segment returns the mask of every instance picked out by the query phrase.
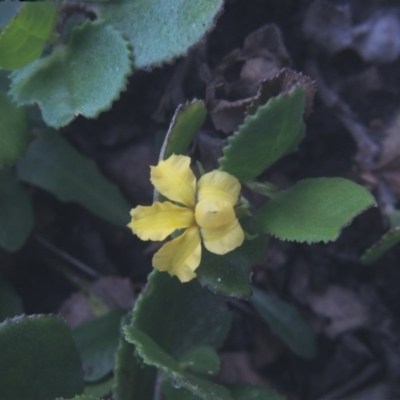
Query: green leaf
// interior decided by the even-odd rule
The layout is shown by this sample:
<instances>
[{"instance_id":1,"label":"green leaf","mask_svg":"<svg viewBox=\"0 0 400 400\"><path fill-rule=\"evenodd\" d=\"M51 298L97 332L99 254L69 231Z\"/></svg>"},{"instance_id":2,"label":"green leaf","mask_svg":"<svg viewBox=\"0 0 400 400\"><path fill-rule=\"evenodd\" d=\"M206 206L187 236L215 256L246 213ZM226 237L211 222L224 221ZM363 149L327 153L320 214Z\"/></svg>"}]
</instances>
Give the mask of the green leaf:
<instances>
[{"instance_id":1,"label":"green leaf","mask_svg":"<svg viewBox=\"0 0 400 400\"><path fill-rule=\"evenodd\" d=\"M200 347L195 347L184 353L178 360L180 365L182 369L190 371L190 372L202 375L216 375L218 372L220 367L220 363L218 355L214 349L210 346L198 346Z\"/></svg>"},{"instance_id":2,"label":"green leaf","mask_svg":"<svg viewBox=\"0 0 400 400\"><path fill-rule=\"evenodd\" d=\"M18 317L11 320L7 320L0 325L0 346L1 350L0 365L1 374L0 381L0 388L1 398L5 400L30 400L34 399L47 400L53 400L58 397L71 397L83 391L83 379L79 355L74 343L71 331L60 318L53 316L33 316L29 317Z\"/></svg>"},{"instance_id":3,"label":"green leaf","mask_svg":"<svg viewBox=\"0 0 400 400\"><path fill-rule=\"evenodd\" d=\"M305 128L302 117L305 105L305 94L301 86L297 85L290 92L272 98L265 104L260 106L253 115L248 115L244 122L228 140L228 144L223 150L223 157L219 159L220 169L237 177L241 182L255 178L280 158L297 150L299 144L304 136Z\"/></svg>"},{"instance_id":4,"label":"green leaf","mask_svg":"<svg viewBox=\"0 0 400 400\"><path fill-rule=\"evenodd\" d=\"M270 389L246 383L238 383L232 386L232 390L233 400L285 400L285 398L274 391Z\"/></svg>"},{"instance_id":5,"label":"green leaf","mask_svg":"<svg viewBox=\"0 0 400 400\"><path fill-rule=\"evenodd\" d=\"M164 63L172 61L176 58L185 55L190 48L201 40L205 34L214 27L215 21L223 6L223 0L181 1L183 0L125 0L99 4L95 7L99 16L112 24L126 34L133 48L135 68L146 68L152 66L159 66Z\"/></svg>"},{"instance_id":6,"label":"green leaf","mask_svg":"<svg viewBox=\"0 0 400 400\"><path fill-rule=\"evenodd\" d=\"M17 107L4 92L0 91L0 167L12 165L15 162L23 155L27 148L30 137L28 127L27 116L25 108Z\"/></svg>"},{"instance_id":7,"label":"green leaf","mask_svg":"<svg viewBox=\"0 0 400 400\"><path fill-rule=\"evenodd\" d=\"M253 295L249 301L255 308L268 325L273 333L279 337L295 354L305 358L311 358L315 356L316 348L315 338L313 332L309 326L300 315L295 307L281 300L274 295L266 293L258 289L253 287Z\"/></svg>"},{"instance_id":8,"label":"green leaf","mask_svg":"<svg viewBox=\"0 0 400 400\"><path fill-rule=\"evenodd\" d=\"M362 257L361 260L363 264L372 264L380 258L390 249L400 242L400 226L392 229L383 235L380 240L375 243L368 249L366 251Z\"/></svg>"},{"instance_id":9,"label":"green leaf","mask_svg":"<svg viewBox=\"0 0 400 400\"><path fill-rule=\"evenodd\" d=\"M183 370L180 366L178 362L174 359L159 346L147 335L143 332L131 326L125 328L126 339L134 345L138 353L143 359L146 364L155 366L161 370L178 386L184 387L194 394L205 400L230 400L232 399L227 389L222 386L214 384L203 379L197 377Z\"/></svg>"},{"instance_id":10,"label":"green leaf","mask_svg":"<svg viewBox=\"0 0 400 400\"><path fill-rule=\"evenodd\" d=\"M11 70L21 68L28 64L41 55L46 42L53 30L56 22L57 13L54 3L48 2L28 3L23 4L19 12L4 29L0 35L0 68Z\"/></svg>"},{"instance_id":11,"label":"green leaf","mask_svg":"<svg viewBox=\"0 0 400 400\"><path fill-rule=\"evenodd\" d=\"M230 328L231 316L224 303L223 299L204 288L195 280L183 284L175 277L170 277L167 273L154 270L149 277L147 289L141 294L135 305L132 326L144 332L165 351L176 358L194 347L207 345L216 348L221 346Z\"/></svg>"},{"instance_id":12,"label":"green leaf","mask_svg":"<svg viewBox=\"0 0 400 400\"><path fill-rule=\"evenodd\" d=\"M0 244L5 250L13 252L19 250L25 243L33 228L34 220L34 215L30 197L11 171L3 170L0 173Z\"/></svg>"},{"instance_id":13,"label":"green leaf","mask_svg":"<svg viewBox=\"0 0 400 400\"><path fill-rule=\"evenodd\" d=\"M160 160L167 159L173 154L185 154L189 145L194 137L198 132L205 120L207 113L203 101L199 100L193 100L193 101L179 106L176 110L163 144L160 154Z\"/></svg>"},{"instance_id":14,"label":"green leaf","mask_svg":"<svg viewBox=\"0 0 400 400\"><path fill-rule=\"evenodd\" d=\"M46 132L31 144L26 154L17 165L18 174L21 180L49 191L62 201L72 201L80 204L93 213L111 222L124 227L129 221L130 206L121 194L118 188L101 174L93 160L85 157L76 151L60 134L53 132Z\"/></svg>"},{"instance_id":15,"label":"green leaf","mask_svg":"<svg viewBox=\"0 0 400 400\"><path fill-rule=\"evenodd\" d=\"M120 323L123 312L119 310L115 310L103 316L85 323L79 326L73 330L74 339L82 360L84 373L84 380L87 382L94 382L103 378L114 369L115 353L117 349L120 335L119 333Z\"/></svg>"},{"instance_id":16,"label":"green leaf","mask_svg":"<svg viewBox=\"0 0 400 400\"><path fill-rule=\"evenodd\" d=\"M124 337L120 338L119 346L116 353L115 370L114 374L115 378L113 393L115 400L127 400L150 399L154 399L154 389L156 385L157 373L156 367L144 365L142 361L134 354L135 350L134 346L130 343L126 341Z\"/></svg>"},{"instance_id":17,"label":"green leaf","mask_svg":"<svg viewBox=\"0 0 400 400\"><path fill-rule=\"evenodd\" d=\"M260 209L255 217L262 231L269 233L283 240L313 243L321 241L325 242L337 239L341 230L351 222L353 218L368 208L375 205L375 201L372 195L363 187L351 181L341 178L317 178L302 180L289 189L280 192Z\"/></svg>"},{"instance_id":18,"label":"green leaf","mask_svg":"<svg viewBox=\"0 0 400 400\"><path fill-rule=\"evenodd\" d=\"M57 128L67 125L80 114L88 118L96 118L101 112L110 108L112 103L126 87L127 76L131 74L131 59L128 45L121 33L110 26L99 22L93 22L87 21L81 26L73 30L70 41L66 46L57 48L50 56L38 60L21 70L13 73L10 92L18 105L29 105L37 103L42 111L43 118L47 125Z\"/></svg>"},{"instance_id":19,"label":"green leaf","mask_svg":"<svg viewBox=\"0 0 400 400\"><path fill-rule=\"evenodd\" d=\"M205 286L214 292L229 296L240 298L249 298L251 295L251 290L250 279L251 267L265 256L267 247L267 241L265 235L260 235L252 240L245 240L243 245L224 255L219 255L211 253L204 248L202 250L202 256L200 266L197 271L197 277L201 285Z\"/></svg>"},{"instance_id":20,"label":"green leaf","mask_svg":"<svg viewBox=\"0 0 400 400\"><path fill-rule=\"evenodd\" d=\"M23 314L24 310L21 298L19 296L15 291L12 285L0 276L0 322L2 322L7 318L15 317L15 316Z\"/></svg>"}]
</instances>

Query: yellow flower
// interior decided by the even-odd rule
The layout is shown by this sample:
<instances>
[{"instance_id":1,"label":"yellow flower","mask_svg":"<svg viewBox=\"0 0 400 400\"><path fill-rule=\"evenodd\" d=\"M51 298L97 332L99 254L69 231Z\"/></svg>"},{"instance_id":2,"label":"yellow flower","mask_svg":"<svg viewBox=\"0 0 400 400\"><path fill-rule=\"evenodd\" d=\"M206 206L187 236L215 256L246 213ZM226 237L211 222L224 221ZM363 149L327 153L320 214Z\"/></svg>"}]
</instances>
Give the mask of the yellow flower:
<instances>
[{"instance_id":1,"label":"yellow flower","mask_svg":"<svg viewBox=\"0 0 400 400\"><path fill-rule=\"evenodd\" d=\"M234 207L238 200L240 189L240 183L236 178L225 172L215 170L202 176L196 184L196 178L190 167L190 158L185 156L173 155L166 160L160 161L158 165L151 168L151 182L160 193L171 201L157 202L150 206L139 206L131 210L132 221L128 225L141 240L163 240L177 230L186 229L181 235L163 245L153 258L153 265L157 270L166 271L171 275L176 275L181 282L191 281L196 275L195 271L199 266L201 258L201 239L208 250L213 253L222 255L231 251L242 244L244 239L244 233L235 214Z\"/></svg>"}]
</instances>

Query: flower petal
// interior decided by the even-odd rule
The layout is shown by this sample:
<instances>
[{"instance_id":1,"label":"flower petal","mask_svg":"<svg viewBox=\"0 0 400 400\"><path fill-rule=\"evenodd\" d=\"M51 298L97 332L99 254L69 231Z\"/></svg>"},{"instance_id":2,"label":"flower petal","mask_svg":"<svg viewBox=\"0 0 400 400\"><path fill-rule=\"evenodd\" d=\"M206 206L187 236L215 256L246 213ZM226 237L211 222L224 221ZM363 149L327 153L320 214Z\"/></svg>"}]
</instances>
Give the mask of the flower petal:
<instances>
[{"instance_id":1,"label":"flower petal","mask_svg":"<svg viewBox=\"0 0 400 400\"><path fill-rule=\"evenodd\" d=\"M233 207L230 203L225 201L211 200L202 200L197 203L195 209L195 215L196 223L202 228L217 228L229 224L236 219L236 216Z\"/></svg>"},{"instance_id":2,"label":"flower petal","mask_svg":"<svg viewBox=\"0 0 400 400\"><path fill-rule=\"evenodd\" d=\"M193 211L187 208L178 206L170 202L156 202L150 206L139 206L131 210L130 214L132 219L128 226L141 240L163 240L177 229L187 228L194 223L194 215Z\"/></svg>"},{"instance_id":3,"label":"flower petal","mask_svg":"<svg viewBox=\"0 0 400 400\"><path fill-rule=\"evenodd\" d=\"M244 239L244 233L237 219L227 224L214 229L209 229L205 228L201 229L201 235L203 239L204 245L210 252L221 255L225 254L233 250L238 247L243 243Z\"/></svg>"},{"instance_id":4,"label":"flower petal","mask_svg":"<svg viewBox=\"0 0 400 400\"><path fill-rule=\"evenodd\" d=\"M232 205L235 205L238 199L241 187L238 179L226 172L216 170L202 176L199 180L197 188L198 190L198 201L205 200L219 200L227 202Z\"/></svg>"},{"instance_id":5,"label":"flower petal","mask_svg":"<svg viewBox=\"0 0 400 400\"><path fill-rule=\"evenodd\" d=\"M187 229L182 235L164 244L160 250L153 256L153 267L160 271L166 271L171 275L176 275L181 282L187 282L193 279L196 275L195 270L199 267L201 256L201 241L198 227L192 226Z\"/></svg>"},{"instance_id":6,"label":"flower petal","mask_svg":"<svg viewBox=\"0 0 400 400\"><path fill-rule=\"evenodd\" d=\"M160 161L158 165L151 167L151 182L159 192L170 200L181 203L189 207L193 207L195 203L195 196L196 180L195 176L190 168L190 158L186 156L177 155L173 155L166 160Z\"/></svg>"}]
</instances>

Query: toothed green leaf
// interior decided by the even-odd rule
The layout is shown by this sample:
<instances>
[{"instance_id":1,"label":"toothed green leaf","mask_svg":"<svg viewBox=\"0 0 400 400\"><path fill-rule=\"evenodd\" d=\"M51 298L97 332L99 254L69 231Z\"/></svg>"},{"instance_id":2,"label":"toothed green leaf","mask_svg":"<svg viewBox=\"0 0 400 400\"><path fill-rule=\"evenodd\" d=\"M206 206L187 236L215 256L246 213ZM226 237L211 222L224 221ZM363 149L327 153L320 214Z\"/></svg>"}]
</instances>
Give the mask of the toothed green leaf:
<instances>
[{"instance_id":1,"label":"toothed green leaf","mask_svg":"<svg viewBox=\"0 0 400 400\"><path fill-rule=\"evenodd\" d=\"M284 156L297 150L299 144L304 136L305 128L302 117L305 105L305 94L301 86L296 86L287 94L282 94L269 100L266 104L260 106L254 114L247 116L244 122L228 140L228 144L223 150L223 157L219 159L220 169L237 177L241 182L255 178L275 162Z\"/></svg>"},{"instance_id":2,"label":"toothed green leaf","mask_svg":"<svg viewBox=\"0 0 400 400\"><path fill-rule=\"evenodd\" d=\"M282 240L313 243L318 242L326 242L336 240L343 228L349 224L359 214L368 208L375 205L375 201L372 195L363 187L351 181L341 178L314 178L300 181L292 187L279 193L259 210L255 217L261 231L271 234Z\"/></svg>"},{"instance_id":3,"label":"toothed green leaf","mask_svg":"<svg viewBox=\"0 0 400 400\"><path fill-rule=\"evenodd\" d=\"M0 171L0 245L8 251L13 252L19 250L25 243L33 228L34 220L34 215L31 200L28 194L24 188L16 178L11 171L5 170Z\"/></svg>"},{"instance_id":4,"label":"toothed green leaf","mask_svg":"<svg viewBox=\"0 0 400 400\"><path fill-rule=\"evenodd\" d=\"M95 118L103 111L109 109L113 101L119 97L121 91L125 89L127 77L131 72L131 66L130 51L127 43L120 32L111 27L100 22L93 22L87 21L81 26L74 29L69 43L64 47L57 48L50 56L38 60L23 69L13 73L10 92L18 105L38 104L42 112L43 118L46 124L55 128L59 128L68 124L80 114L88 118Z\"/></svg>"},{"instance_id":5,"label":"toothed green leaf","mask_svg":"<svg viewBox=\"0 0 400 400\"><path fill-rule=\"evenodd\" d=\"M13 319L4 321L0 326L0 346L1 350L0 365L1 374L0 381L0 388L1 398L5 400L30 400L34 399L47 400L53 400L58 397L70 397L83 392L83 376L79 355L74 343L71 331L65 323L60 318L53 316L31 316L29 317L17 317Z\"/></svg>"},{"instance_id":6,"label":"toothed green leaf","mask_svg":"<svg viewBox=\"0 0 400 400\"><path fill-rule=\"evenodd\" d=\"M30 145L26 154L19 162L17 166L18 175L21 180L49 191L63 201L72 201L80 204L96 215L118 225L125 227L129 220L130 205L124 198L117 187L102 175L94 161L78 153L59 133L53 131L44 133Z\"/></svg>"},{"instance_id":7,"label":"toothed green leaf","mask_svg":"<svg viewBox=\"0 0 400 400\"><path fill-rule=\"evenodd\" d=\"M180 105L176 110L172 120L162 148L160 154L160 159L168 159L173 154L185 154L191 141L198 132L205 120L207 113L203 101L199 100L193 100L195 101Z\"/></svg>"},{"instance_id":8,"label":"toothed green leaf","mask_svg":"<svg viewBox=\"0 0 400 400\"><path fill-rule=\"evenodd\" d=\"M9 166L18 160L26 150L30 139L27 120L27 116L25 108L16 106L7 95L5 92L0 91L0 167Z\"/></svg>"},{"instance_id":9,"label":"toothed green leaf","mask_svg":"<svg viewBox=\"0 0 400 400\"><path fill-rule=\"evenodd\" d=\"M253 288L253 295L249 301L255 308L268 325L273 333L274 333L296 354L305 358L311 358L315 356L316 348L315 338L313 332L307 323L303 319L295 307L281 300L274 295L266 293L256 288Z\"/></svg>"},{"instance_id":10,"label":"toothed green leaf","mask_svg":"<svg viewBox=\"0 0 400 400\"><path fill-rule=\"evenodd\" d=\"M146 364L154 366L158 368L173 381L176 386L180 386L188 390L199 397L204 400L233 400L228 390L222 386L218 385L197 377L189 373L182 369L178 362L167 353L154 341L147 335L143 332L131 326L125 328L126 339L133 344L134 344L137 352L143 359Z\"/></svg>"},{"instance_id":11,"label":"toothed green leaf","mask_svg":"<svg viewBox=\"0 0 400 400\"><path fill-rule=\"evenodd\" d=\"M215 21L223 6L223 0L184 1L180 0L127 0L123 1L112 1L100 4L94 7L100 17L104 19L126 34L133 48L135 68L144 68L154 66L159 66L164 63L170 62L176 58L185 55L190 48L201 40L205 34L214 27Z\"/></svg>"},{"instance_id":12,"label":"toothed green leaf","mask_svg":"<svg viewBox=\"0 0 400 400\"><path fill-rule=\"evenodd\" d=\"M178 358L179 363L182 368L188 371L196 374L205 375L215 375L218 373L220 366L220 361L218 355L214 349L210 346L199 346L191 349Z\"/></svg>"},{"instance_id":13,"label":"toothed green leaf","mask_svg":"<svg viewBox=\"0 0 400 400\"><path fill-rule=\"evenodd\" d=\"M376 261L380 258L389 250L394 246L400 242L400 226L392 229L383 235L378 242L374 243L364 254L361 259L362 263L367 264L371 264Z\"/></svg>"},{"instance_id":14,"label":"toothed green leaf","mask_svg":"<svg viewBox=\"0 0 400 400\"><path fill-rule=\"evenodd\" d=\"M0 68L12 70L21 68L34 60L41 55L46 42L53 30L56 22L56 9L54 3L46 2L28 3L23 4L20 10L0 34ZM5 8L9 11L9 7Z\"/></svg>"},{"instance_id":15,"label":"toothed green leaf","mask_svg":"<svg viewBox=\"0 0 400 400\"><path fill-rule=\"evenodd\" d=\"M201 287L196 279L182 285L176 277L170 277L166 272L159 272L154 270L149 277L147 290L143 291L136 303L133 315L133 326L147 334L161 347L176 358L194 347L207 345L217 349L222 344L230 328L231 316L224 303L222 298ZM158 317L154 318L155 313Z\"/></svg>"}]
</instances>

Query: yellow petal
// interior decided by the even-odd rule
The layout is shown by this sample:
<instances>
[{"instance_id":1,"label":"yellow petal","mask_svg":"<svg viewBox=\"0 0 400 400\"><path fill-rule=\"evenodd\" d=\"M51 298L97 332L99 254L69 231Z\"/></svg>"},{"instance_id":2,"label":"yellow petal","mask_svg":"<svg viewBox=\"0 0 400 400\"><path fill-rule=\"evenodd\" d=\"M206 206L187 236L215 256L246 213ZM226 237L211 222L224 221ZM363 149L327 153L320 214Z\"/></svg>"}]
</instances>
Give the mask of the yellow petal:
<instances>
[{"instance_id":1,"label":"yellow petal","mask_svg":"<svg viewBox=\"0 0 400 400\"><path fill-rule=\"evenodd\" d=\"M237 202L241 187L240 183L235 177L226 172L216 170L202 176L199 180L197 188L198 190L198 201L205 200L219 200L227 202L233 206Z\"/></svg>"},{"instance_id":2,"label":"yellow petal","mask_svg":"<svg viewBox=\"0 0 400 400\"><path fill-rule=\"evenodd\" d=\"M202 200L196 204L195 213L195 218L198 225L202 228L215 228L229 224L236 219L235 213L233 207L230 203L224 201Z\"/></svg>"},{"instance_id":3,"label":"yellow petal","mask_svg":"<svg viewBox=\"0 0 400 400\"><path fill-rule=\"evenodd\" d=\"M210 252L221 255L225 254L233 250L238 247L243 243L244 239L244 233L237 219L225 225L212 229L201 229L201 235L205 246Z\"/></svg>"},{"instance_id":4,"label":"yellow petal","mask_svg":"<svg viewBox=\"0 0 400 400\"><path fill-rule=\"evenodd\" d=\"M195 197L196 179L190 167L190 158L186 156L177 155L173 155L166 160L160 161L158 165L151 167L151 182L159 192L170 200L181 203L189 207L193 207L195 203Z\"/></svg>"},{"instance_id":5,"label":"yellow petal","mask_svg":"<svg viewBox=\"0 0 400 400\"><path fill-rule=\"evenodd\" d=\"M176 275L181 282L187 282L193 279L196 275L194 271L196 270L200 263L201 255L201 241L198 227L192 226L187 229L182 235L165 244L153 257L153 267L160 271L166 271L171 275Z\"/></svg>"},{"instance_id":6,"label":"yellow petal","mask_svg":"<svg viewBox=\"0 0 400 400\"><path fill-rule=\"evenodd\" d=\"M178 206L170 202L157 202L150 206L139 206L131 210L130 214L132 219L128 226L141 240L163 240L177 229L186 228L194 223L194 215L193 211L187 208Z\"/></svg>"}]
</instances>

